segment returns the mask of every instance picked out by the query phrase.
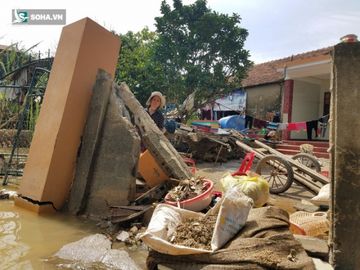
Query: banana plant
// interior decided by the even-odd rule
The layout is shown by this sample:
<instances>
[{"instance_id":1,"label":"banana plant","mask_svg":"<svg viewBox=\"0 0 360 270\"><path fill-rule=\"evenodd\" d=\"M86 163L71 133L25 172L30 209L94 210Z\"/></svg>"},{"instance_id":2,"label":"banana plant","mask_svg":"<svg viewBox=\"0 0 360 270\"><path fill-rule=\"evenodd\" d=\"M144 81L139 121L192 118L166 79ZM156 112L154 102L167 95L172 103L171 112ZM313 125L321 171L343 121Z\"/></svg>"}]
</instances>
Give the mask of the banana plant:
<instances>
[{"instance_id":1,"label":"banana plant","mask_svg":"<svg viewBox=\"0 0 360 270\"><path fill-rule=\"evenodd\" d=\"M26 124L25 128L32 130L34 130L35 124L40 110L41 98L36 100L35 100L37 96L41 96L41 93L34 92L30 98L25 92L25 98L22 102L18 99L10 98L6 95L7 88L3 86L10 85L13 78L12 74L14 74L34 58L30 51L40 44L38 43L26 49L19 49L19 43L13 43L1 51L0 52L0 128L16 128L16 124L18 120L19 115L24 108L24 102L28 97L30 100L30 109L25 122ZM38 78L35 88L40 87L45 88L47 83L47 75L44 74Z\"/></svg>"}]
</instances>

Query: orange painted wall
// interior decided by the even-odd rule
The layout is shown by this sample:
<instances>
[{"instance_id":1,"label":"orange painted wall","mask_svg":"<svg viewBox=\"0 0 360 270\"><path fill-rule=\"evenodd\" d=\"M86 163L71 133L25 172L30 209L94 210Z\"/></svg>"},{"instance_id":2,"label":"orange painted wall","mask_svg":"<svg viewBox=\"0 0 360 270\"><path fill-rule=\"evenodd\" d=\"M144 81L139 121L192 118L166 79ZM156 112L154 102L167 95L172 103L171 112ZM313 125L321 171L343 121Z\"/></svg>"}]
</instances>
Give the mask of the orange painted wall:
<instances>
[{"instance_id":1,"label":"orange painted wall","mask_svg":"<svg viewBox=\"0 0 360 270\"><path fill-rule=\"evenodd\" d=\"M85 18L63 28L52 68L39 118L36 126L19 192L23 196L39 202L52 202L57 209L61 208L68 195L74 174L76 158L87 115L93 87L99 67L114 75L120 48L120 39L90 19Z\"/></svg>"}]
</instances>

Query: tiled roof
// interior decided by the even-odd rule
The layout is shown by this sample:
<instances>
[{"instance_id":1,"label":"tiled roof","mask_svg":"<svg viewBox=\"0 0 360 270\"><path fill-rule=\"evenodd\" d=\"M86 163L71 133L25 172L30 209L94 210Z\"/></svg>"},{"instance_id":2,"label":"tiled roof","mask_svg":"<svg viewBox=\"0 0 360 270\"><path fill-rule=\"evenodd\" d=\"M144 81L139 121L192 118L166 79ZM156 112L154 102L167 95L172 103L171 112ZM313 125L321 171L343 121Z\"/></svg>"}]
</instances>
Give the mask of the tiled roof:
<instances>
[{"instance_id":1,"label":"tiled roof","mask_svg":"<svg viewBox=\"0 0 360 270\"><path fill-rule=\"evenodd\" d=\"M332 51L333 47L328 47L322 49L316 50L295 55L291 56L281 59L263 63L255 65L249 70L248 75L242 82L242 87L250 87L282 81L284 78L284 74L277 70L286 66L285 65L292 62L292 61L305 59L323 55L328 55Z\"/></svg>"}]
</instances>

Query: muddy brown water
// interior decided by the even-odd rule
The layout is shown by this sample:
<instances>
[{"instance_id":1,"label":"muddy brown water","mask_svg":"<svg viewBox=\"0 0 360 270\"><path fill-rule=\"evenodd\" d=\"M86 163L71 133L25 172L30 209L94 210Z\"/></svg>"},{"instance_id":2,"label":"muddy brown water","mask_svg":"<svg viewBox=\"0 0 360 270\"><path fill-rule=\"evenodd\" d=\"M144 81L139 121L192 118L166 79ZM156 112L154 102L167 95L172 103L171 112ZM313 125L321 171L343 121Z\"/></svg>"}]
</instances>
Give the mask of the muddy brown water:
<instances>
[{"instance_id":1,"label":"muddy brown water","mask_svg":"<svg viewBox=\"0 0 360 270\"><path fill-rule=\"evenodd\" d=\"M13 200L0 200L0 269L32 269L36 270L41 269L68 269L69 265L64 266L60 263L55 262L50 258L63 246L71 242L77 241L89 235L102 232L100 228L94 222L87 220L60 213L45 216L37 214L19 207L15 206ZM239 165L238 161L231 164L213 166L215 164L201 164L199 172L201 176L216 180L220 179L226 169L230 168L232 170ZM113 244L113 248L124 249L128 252L131 257L141 269L146 269L145 264L148 251L143 248L130 248L121 243L117 242ZM17 190L17 185L8 185L6 189ZM20 178L15 182L20 183ZM74 266L73 269L79 269Z\"/></svg>"},{"instance_id":2,"label":"muddy brown water","mask_svg":"<svg viewBox=\"0 0 360 270\"><path fill-rule=\"evenodd\" d=\"M0 269L18 269L35 270L42 269L46 270L59 269L85 269L78 265L74 265L53 259L52 255L58 251L64 245L81 239L92 234L101 233L101 229L92 221L71 216L61 213L57 213L52 215L42 216L14 205L14 200L0 200ZM125 249L140 268L145 270L145 262L147 254L147 250L143 248L132 249L127 247L121 243L115 243L112 248ZM107 269L100 266L92 269Z\"/></svg>"}]
</instances>

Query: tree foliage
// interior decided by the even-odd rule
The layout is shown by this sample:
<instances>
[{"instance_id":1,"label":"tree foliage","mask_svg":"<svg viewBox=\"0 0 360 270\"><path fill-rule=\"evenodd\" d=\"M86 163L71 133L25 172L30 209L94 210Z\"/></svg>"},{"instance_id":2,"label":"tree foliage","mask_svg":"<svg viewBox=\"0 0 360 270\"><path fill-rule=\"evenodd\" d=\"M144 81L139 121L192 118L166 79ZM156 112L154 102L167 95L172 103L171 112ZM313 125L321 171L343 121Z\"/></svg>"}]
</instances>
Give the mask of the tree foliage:
<instances>
[{"instance_id":1,"label":"tree foliage","mask_svg":"<svg viewBox=\"0 0 360 270\"><path fill-rule=\"evenodd\" d=\"M166 95L169 102L180 104L191 94L196 91L195 108L199 107L204 103L215 99L241 86L241 82L252 62L248 60L249 52L243 48L248 32L240 26L241 17L236 14L231 15L217 13L208 8L206 0L199 0L189 5L183 5L182 0L173 0L173 7L163 0L161 7L161 16L156 18L156 32L151 32L147 27L138 33L130 32L120 36L122 44L115 81L125 81L143 105L152 91L161 91Z\"/></svg>"},{"instance_id":2,"label":"tree foliage","mask_svg":"<svg viewBox=\"0 0 360 270\"><path fill-rule=\"evenodd\" d=\"M163 73L160 66L154 61L154 43L157 36L155 32L151 32L148 28L144 28L142 31L135 33L130 31L125 34L120 36L122 44L119 59L117 66L117 71L115 80L119 82L125 81L132 90L139 101L144 105L147 99L150 95L152 91L158 90L162 91L163 86L161 82L162 81Z\"/></svg>"},{"instance_id":3,"label":"tree foliage","mask_svg":"<svg viewBox=\"0 0 360 270\"><path fill-rule=\"evenodd\" d=\"M196 90L195 107L200 106L204 101L221 96L239 87L241 80L245 77L247 69L250 67L249 52L243 48L248 33L246 29L240 27L241 17L237 14L230 15L217 13L208 8L206 0L197 0L194 4L184 5L181 0L173 0L173 9L163 0L161 7L162 17L155 17L158 37L156 41L154 52L156 61L160 63L164 72L167 94L177 100L183 99Z\"/></svg>"}]
</instances>

